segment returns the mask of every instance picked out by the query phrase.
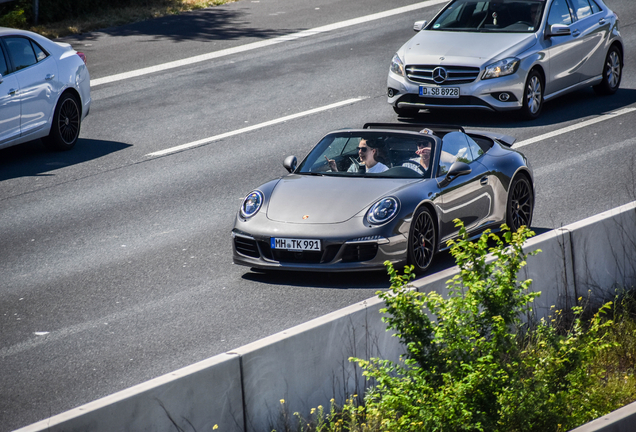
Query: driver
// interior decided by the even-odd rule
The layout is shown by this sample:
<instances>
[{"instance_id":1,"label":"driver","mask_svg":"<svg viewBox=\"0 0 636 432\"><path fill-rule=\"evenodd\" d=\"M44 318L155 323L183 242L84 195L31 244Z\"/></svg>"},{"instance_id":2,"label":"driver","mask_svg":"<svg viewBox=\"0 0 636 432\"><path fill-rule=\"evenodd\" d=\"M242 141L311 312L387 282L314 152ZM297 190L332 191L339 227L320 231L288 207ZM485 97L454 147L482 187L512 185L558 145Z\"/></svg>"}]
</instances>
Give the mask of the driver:
<instances>
[{"instance_id":1,"label":"driver","mask_svg":"<svg viewBox=\"0 0 636 432\"><path fill-rule=\"evenodd\" d=\"M364 166L365 173L381 173L389 168L378 160L382 158L381 154L380 154L382 147L372 140L362 138L359 143L357 149L361 165ZM338 170L335 160L325 157L332 171L337 172ZM352 164L347 171L350 172L357 172L359 167L355 164Z\"/></svg>"}]
</instances>

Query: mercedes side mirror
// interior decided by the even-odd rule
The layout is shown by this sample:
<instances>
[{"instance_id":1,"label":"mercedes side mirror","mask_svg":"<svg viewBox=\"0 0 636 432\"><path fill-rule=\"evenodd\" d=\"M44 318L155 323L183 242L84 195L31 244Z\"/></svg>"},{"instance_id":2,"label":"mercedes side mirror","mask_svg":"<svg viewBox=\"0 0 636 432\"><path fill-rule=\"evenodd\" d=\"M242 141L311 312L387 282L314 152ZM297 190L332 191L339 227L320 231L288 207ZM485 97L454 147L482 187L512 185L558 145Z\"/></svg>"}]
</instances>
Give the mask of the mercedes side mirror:
<instances>
[{"instance_id":1,"label":"mercedes side mirror","mask_svg":"<svg viewBox=\"0 0 636 432\"><path fill-rule=\"evenodd\" d=\"M283 165L288 171L290 173L291 173L296 169L297 165L297 159L296 157L292 155L293 156L289 156L284 160Z\"/></svg>"},{"instance_id":2,"label":"mercedes side mirror","mask_svg":"<svg viewBox=\"0 0 636 432\"><path fill-rule=\"evenodd\" d=\"M556 36L566 36L571 35L571 31L569 27L569 26L561 24L555 24L550 27L548 32L546 32L546 38Z\"/></svg>"},{"instance_id":3,"label":"mercedes side mirror","mask_svg":"<svg viewBox=\"0 0 636 432\"><path fill-rule=\"evenodd\" d=\"M421 21L419 21L415 22L413 28L415 32L418 32L425 28L427 24L427 21L425 20Z\"/></svg>"}]
</instances>

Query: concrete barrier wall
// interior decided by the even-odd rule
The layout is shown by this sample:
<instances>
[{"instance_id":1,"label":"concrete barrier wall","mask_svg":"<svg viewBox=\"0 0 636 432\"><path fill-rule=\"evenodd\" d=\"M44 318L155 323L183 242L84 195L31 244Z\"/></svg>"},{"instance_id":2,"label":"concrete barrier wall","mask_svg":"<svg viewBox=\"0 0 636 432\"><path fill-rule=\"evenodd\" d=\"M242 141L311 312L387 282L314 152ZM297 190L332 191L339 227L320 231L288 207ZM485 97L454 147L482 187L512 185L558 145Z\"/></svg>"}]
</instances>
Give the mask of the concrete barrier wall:
<instances>
[{"instance_id":1,"label":"concrete barrier wall","mask_svg":"<svg viewBox=\"0 0 636 432\"><path fill-rule=\"evenodd\" d=\"M104 432L135 431L172 432L179 430L211 431L216 423L221 431L243 431L243 398L240 377L240 360L237 355L221 354L106 397L23 428L18 431L77 432Z\"/></svg>"},{"instance_id":2,"label":"concrete barrier wall","mask_svg":"<svg viewBox=\"0 0 636 432\"><path fill-rule=\"evenodd\" d=\"M283 409L289 415L297 411L305 415L312 409L322 404L328 410L332 397L339 403L354 394L361 394L366 385L357 366L347 360L352 356L367 358L374 356L395 361L404 351L397 338L390 336L380 318L379 311L385 304L375 297L277 334L131 388L23 428L19 432L131 431L210 430L217 424L220 431L242 431L257 432L280 428ZM538 316L548 316L552 306L560 308L570 307L590 290L594 297L613 296L615 288L633 284L636 273L636 202L530 239L525 247L526 251L541 249L542 253L530 258L519 277L533 279L532 289L543 292L535 302L535 311ZM601 431L606 432L633 430L624 428L636 422L636 403L575 430L579 432ZM412 282L413 287L421 291L444 291L446 282L458 272L455 267Z\"/></svg>"},{"instance_id":3,"label":"concrete barrier wall","mask_svg":"<svg viewBox=\"0 0 636 432\"><path fill-rule=\"evenodd\" d=\"M245 396L246 432L269 432L273 429L282 430L282 409L290 416L297 411L307 416L310 409L321 405L328 411L332 397L339 405L347 398L356 394L362 396L367 386L357 365L348 361L350 357L368 358L379 357L396 361L404 350L398 339L386 331L386 326L379 318L384 302L376 297L232 351L242 358L243 388ZM281 398L285 400L285 404L280 403Z\"/></svg>"},{"instance_id":4,"label":"concrete barrier wall","mask_svg":"<svg viewBox=\"0 0 636 432\"><path fill-rule=\"evenodd\" d=\"M634 285L636 273L636 203L631 203L567 226L572 238L573 272L576 276L575 281L578 296L588 296L588 289L594 297L612 298L616 290Z\"/></svg>"}]
</instances>

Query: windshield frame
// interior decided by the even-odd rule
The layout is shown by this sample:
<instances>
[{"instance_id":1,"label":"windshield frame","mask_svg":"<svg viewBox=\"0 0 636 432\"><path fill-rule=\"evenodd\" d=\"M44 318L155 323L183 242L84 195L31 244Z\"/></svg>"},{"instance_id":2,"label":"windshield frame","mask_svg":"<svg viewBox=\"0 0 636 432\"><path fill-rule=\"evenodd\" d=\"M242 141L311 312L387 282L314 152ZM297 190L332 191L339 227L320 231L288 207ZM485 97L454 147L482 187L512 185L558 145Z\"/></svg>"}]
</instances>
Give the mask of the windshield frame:
<instances>
[{"instance_id":1,"label":"windshield frame","mask_svg":"<svg viewBox=\"0 0 636 432\"><path fill-rule=\"evenodd\" d=\"M541 29L547 0L456 0L446 5L426 26L425 30L445 32L494 33L535 33ZM460 20L469 25L460 27L455 26ZM534 8L536 15L532 15ZM534 22L529 21L534 17ZM470 11L470 7L474 8Z\"/></svg>"},{"instance_id":2,"label":"windshield frame","mask_svg":"<svg viewBox=\"0 0 636 432\"><path fill-rule=\"evenodd\" d=\"M389 178L422 179L431 178L434 155L442 141L439 137L415 132L388 130L370 130L366 129L358 130L348 129L327 134L309 153L292 173L302 175L319 175L359 178ZM357 158L358 152L357 148L361 138L368 139L374 143L369 146L378 146L383 155L379 161L383 163L389 168L382 172L366 172L364 166L358 167L358 171L346 171L354 165L350 158ZM428 171L423 169L418 173L414 167L405 167L400 164L412 161L418 157L416 153L418 142L423 143L425 147L430 145L431 151ZM338 171L331 170L327 158L336 161Z\"/></svg>"}]
</instances>

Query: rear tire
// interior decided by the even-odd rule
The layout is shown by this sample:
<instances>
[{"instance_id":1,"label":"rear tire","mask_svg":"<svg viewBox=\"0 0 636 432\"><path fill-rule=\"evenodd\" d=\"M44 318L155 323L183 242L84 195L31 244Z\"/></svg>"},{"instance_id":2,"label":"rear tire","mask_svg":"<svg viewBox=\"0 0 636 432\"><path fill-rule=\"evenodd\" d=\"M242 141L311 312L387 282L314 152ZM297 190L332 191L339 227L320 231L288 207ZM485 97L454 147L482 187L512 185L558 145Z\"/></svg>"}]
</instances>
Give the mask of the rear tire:
<instances>
[{"instance_id":1,"label":"rear tire","mask_svg":"<svg viewBox=\"0 0 636 432\"><path fill-rule=\"evenodd\" d=\"M618 90L622 77L622 58L619 50L616 46L612 46L608 52L605 61L603 69L603 74L601 83L593 87L595 92L600 95L612 95Z\"/></svg>"},{"instance_id":2,"label":"rear tire","mask_svg":"<svg viewBox=\"0 0 636 432\"><path fill-rule=\"evenodd\" d=\"M393 108L396 114L400 117L411 118L416 117L419 112L419 109L415 108L401 108L394 106L393 107Z\"/></svg>"},{"instance_id":3,"label":"rear tire","mask_svg":"<svg viewBox=\"0 0 636 432\"><path fill-rule=\"evenodd\" d=\"M521 110L521 114L524 119L531 120L538 118L541 113L543 105L543 100L544 88L542 76L538 71L532 70L529 74L524 87L523 102Z\"/></svg>"},{"instance_id":4,"label":"rear tire","mask_svg":"<svg viewBox=\"0 0 636 432\"><path fill-rule=\"evenodd\" d=\"M64 93L61 97L56 105L50 132L48 136L43 139L45 146L51 150L62 151L69 150L74 147L79 136L81 124L81 115L80 104L76 96L71 93Z\"/></svg>"},{"instance_id":5,"label":"rear tire","mask_svg":"<svg viewBox=\"0 0 636 432\"><path fill-rule=\"evenodd\" d=\"M531 184L527 177L523 175L518 175L511 184L508 195L506 215L506 223L512 231L517 231L521 226L525 226L529 228L532 221L533 210L534 206L534 196L532 190Z\"/></svg>"},{"instance_id":6,"label":"rear tire","mask_svg":"<svg viewBox=\"0 0 636 432\"><path fill-rule=\"evenodd\" d=\"M425 207L419 207L414 214L409 232L408 242L407 259L408 264L414 266L414 272L417 274L422 274L430 267L437 247L437 234L435 228L434 218L431 214L430 210Z\"/></svg>"}]
</instances>

